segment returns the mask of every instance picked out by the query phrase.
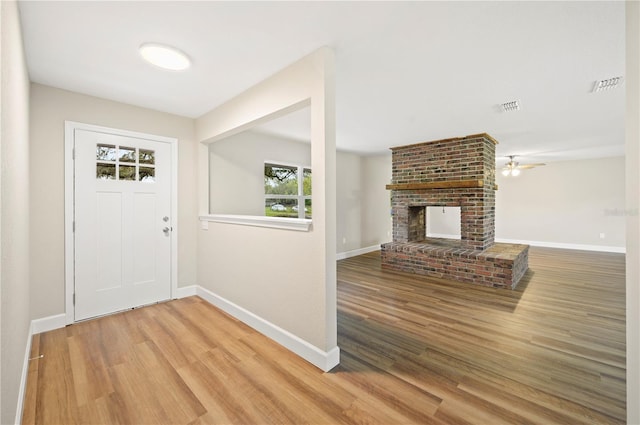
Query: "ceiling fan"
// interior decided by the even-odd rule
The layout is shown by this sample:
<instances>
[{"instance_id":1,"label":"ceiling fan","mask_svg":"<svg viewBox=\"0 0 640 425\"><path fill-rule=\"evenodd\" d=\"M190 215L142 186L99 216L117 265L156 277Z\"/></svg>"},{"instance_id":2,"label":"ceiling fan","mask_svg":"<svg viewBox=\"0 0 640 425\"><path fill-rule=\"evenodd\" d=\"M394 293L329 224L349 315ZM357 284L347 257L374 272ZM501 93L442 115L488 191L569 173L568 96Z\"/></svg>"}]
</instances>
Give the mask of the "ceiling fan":
<instances>
[{"instance_id":1,"label":"ceiling fan","mask_svg":"<svg viewBox=\"0 0 640 425\"><path fill-rule=\"evenodd\" d=\"M502 170L502 174L505 176L517 176L520 174L520 170L524 169L528 169L540 166L547 165L543 163L525 164L520 165L519 163L513 159L518 155L508 155L509 161L505 165Z\"/></svg>"}]
</instances>

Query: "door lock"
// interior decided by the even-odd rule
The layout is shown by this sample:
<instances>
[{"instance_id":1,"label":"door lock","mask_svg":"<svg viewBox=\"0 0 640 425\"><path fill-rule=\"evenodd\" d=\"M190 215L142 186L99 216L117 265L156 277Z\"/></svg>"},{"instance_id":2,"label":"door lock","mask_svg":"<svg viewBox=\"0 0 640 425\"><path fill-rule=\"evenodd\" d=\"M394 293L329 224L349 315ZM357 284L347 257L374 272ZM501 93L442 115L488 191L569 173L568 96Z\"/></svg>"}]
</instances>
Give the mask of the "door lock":
<instances>
[{"instance_id":1,"label":"door lock","mask_svg":"<svg viewBox=\"0 0 640 425\"><path fill-rule=\"evenodd\" d=\"M169 221L169 217L167 216L165 216L161 219L165 222L168 222Z\"/></svg>"}]
</instances>

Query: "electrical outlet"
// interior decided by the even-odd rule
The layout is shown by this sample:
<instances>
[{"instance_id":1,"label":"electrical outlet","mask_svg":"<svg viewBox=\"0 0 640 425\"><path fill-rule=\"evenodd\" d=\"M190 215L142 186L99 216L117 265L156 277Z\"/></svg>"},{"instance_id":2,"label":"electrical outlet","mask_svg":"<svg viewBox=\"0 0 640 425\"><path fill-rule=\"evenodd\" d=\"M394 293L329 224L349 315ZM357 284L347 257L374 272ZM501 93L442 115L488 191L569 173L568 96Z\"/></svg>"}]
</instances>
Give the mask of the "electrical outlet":
<instances>
[{"instance_id":1,"label":"electrical outlet","mask_svg":"<svg viewBox=\"0 0 640 425\"><path fill-rule=\"evenodd\" d=\"M347 238L345 237L342 238L342 243L345 244L347 243Z\"/></svg>"}]
</instances>

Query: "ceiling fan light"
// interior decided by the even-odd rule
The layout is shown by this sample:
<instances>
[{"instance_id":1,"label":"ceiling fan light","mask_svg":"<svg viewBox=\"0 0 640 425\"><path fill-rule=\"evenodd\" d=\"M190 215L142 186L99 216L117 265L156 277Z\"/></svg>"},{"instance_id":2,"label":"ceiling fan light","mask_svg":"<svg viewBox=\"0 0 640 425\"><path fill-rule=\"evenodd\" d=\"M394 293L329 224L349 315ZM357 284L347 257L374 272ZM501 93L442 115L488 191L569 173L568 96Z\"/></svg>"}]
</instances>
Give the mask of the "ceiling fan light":
<instances>
[{"instance_id":1,"label":"ceiling fan light","mask_svg":"<svg viewBox=\"0 0 640 425\"><path fill-rule=\"evenodd\" d=\"M167 70L178 71L184 70L190 67L191 62L188 56L176 48L156 43L144 43L139 47L139 51L142 57L148 62L156 66Z\"/></svg>"},{"instance_id":2,"label":"ceiling fan light","mask_svg":"<svg viewBox=\"0 0 640 425\"><path fill-rule=\"evenodd\" d=\"M506 168L508 169L503 169L502 171L502 175L504 176L508 176L510 173L510 169Z\"/></svg>"},{"instance_id":3,"label":"ceiling fan light","mask_svg":"<svg viewBox=\"0 0 640 425\"><path fill-rule=\"evenodd\" d=\"M517 177L520 173L520 170L517 168L513 168L515 169L511 170L511 175L515 177L516 175Z\"/></svg>"}]
</instances>

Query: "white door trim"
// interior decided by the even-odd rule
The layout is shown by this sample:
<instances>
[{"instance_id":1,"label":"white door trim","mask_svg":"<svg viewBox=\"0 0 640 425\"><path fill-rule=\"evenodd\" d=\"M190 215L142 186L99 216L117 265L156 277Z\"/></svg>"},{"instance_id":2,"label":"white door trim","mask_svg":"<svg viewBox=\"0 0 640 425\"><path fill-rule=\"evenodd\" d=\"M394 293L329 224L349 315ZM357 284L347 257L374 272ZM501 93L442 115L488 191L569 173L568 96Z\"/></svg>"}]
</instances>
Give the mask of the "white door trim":
<instances>
[{"instance_id":1,"label":"white door trim","mask_svg":"<svg viewBox=\"0 0 640 425\"><path fill-rule=\"evenodd\" d=\"M171 300L177 296L177 244L179 227L178 226L178 209L177 205L178 193L178 139L160 136L69 121L65 121L65 151L64 155L65 193L64 233L65 237L65 321L67 325L74 323L74 308L73 304L74 282L74 236L73 232L74 210L74 164L73 151L75 130L84 130L112 134L149 140L157 142L167 143L171 144L171 211L173 228L171 242Z\"/></svg>"}]
</instances>

